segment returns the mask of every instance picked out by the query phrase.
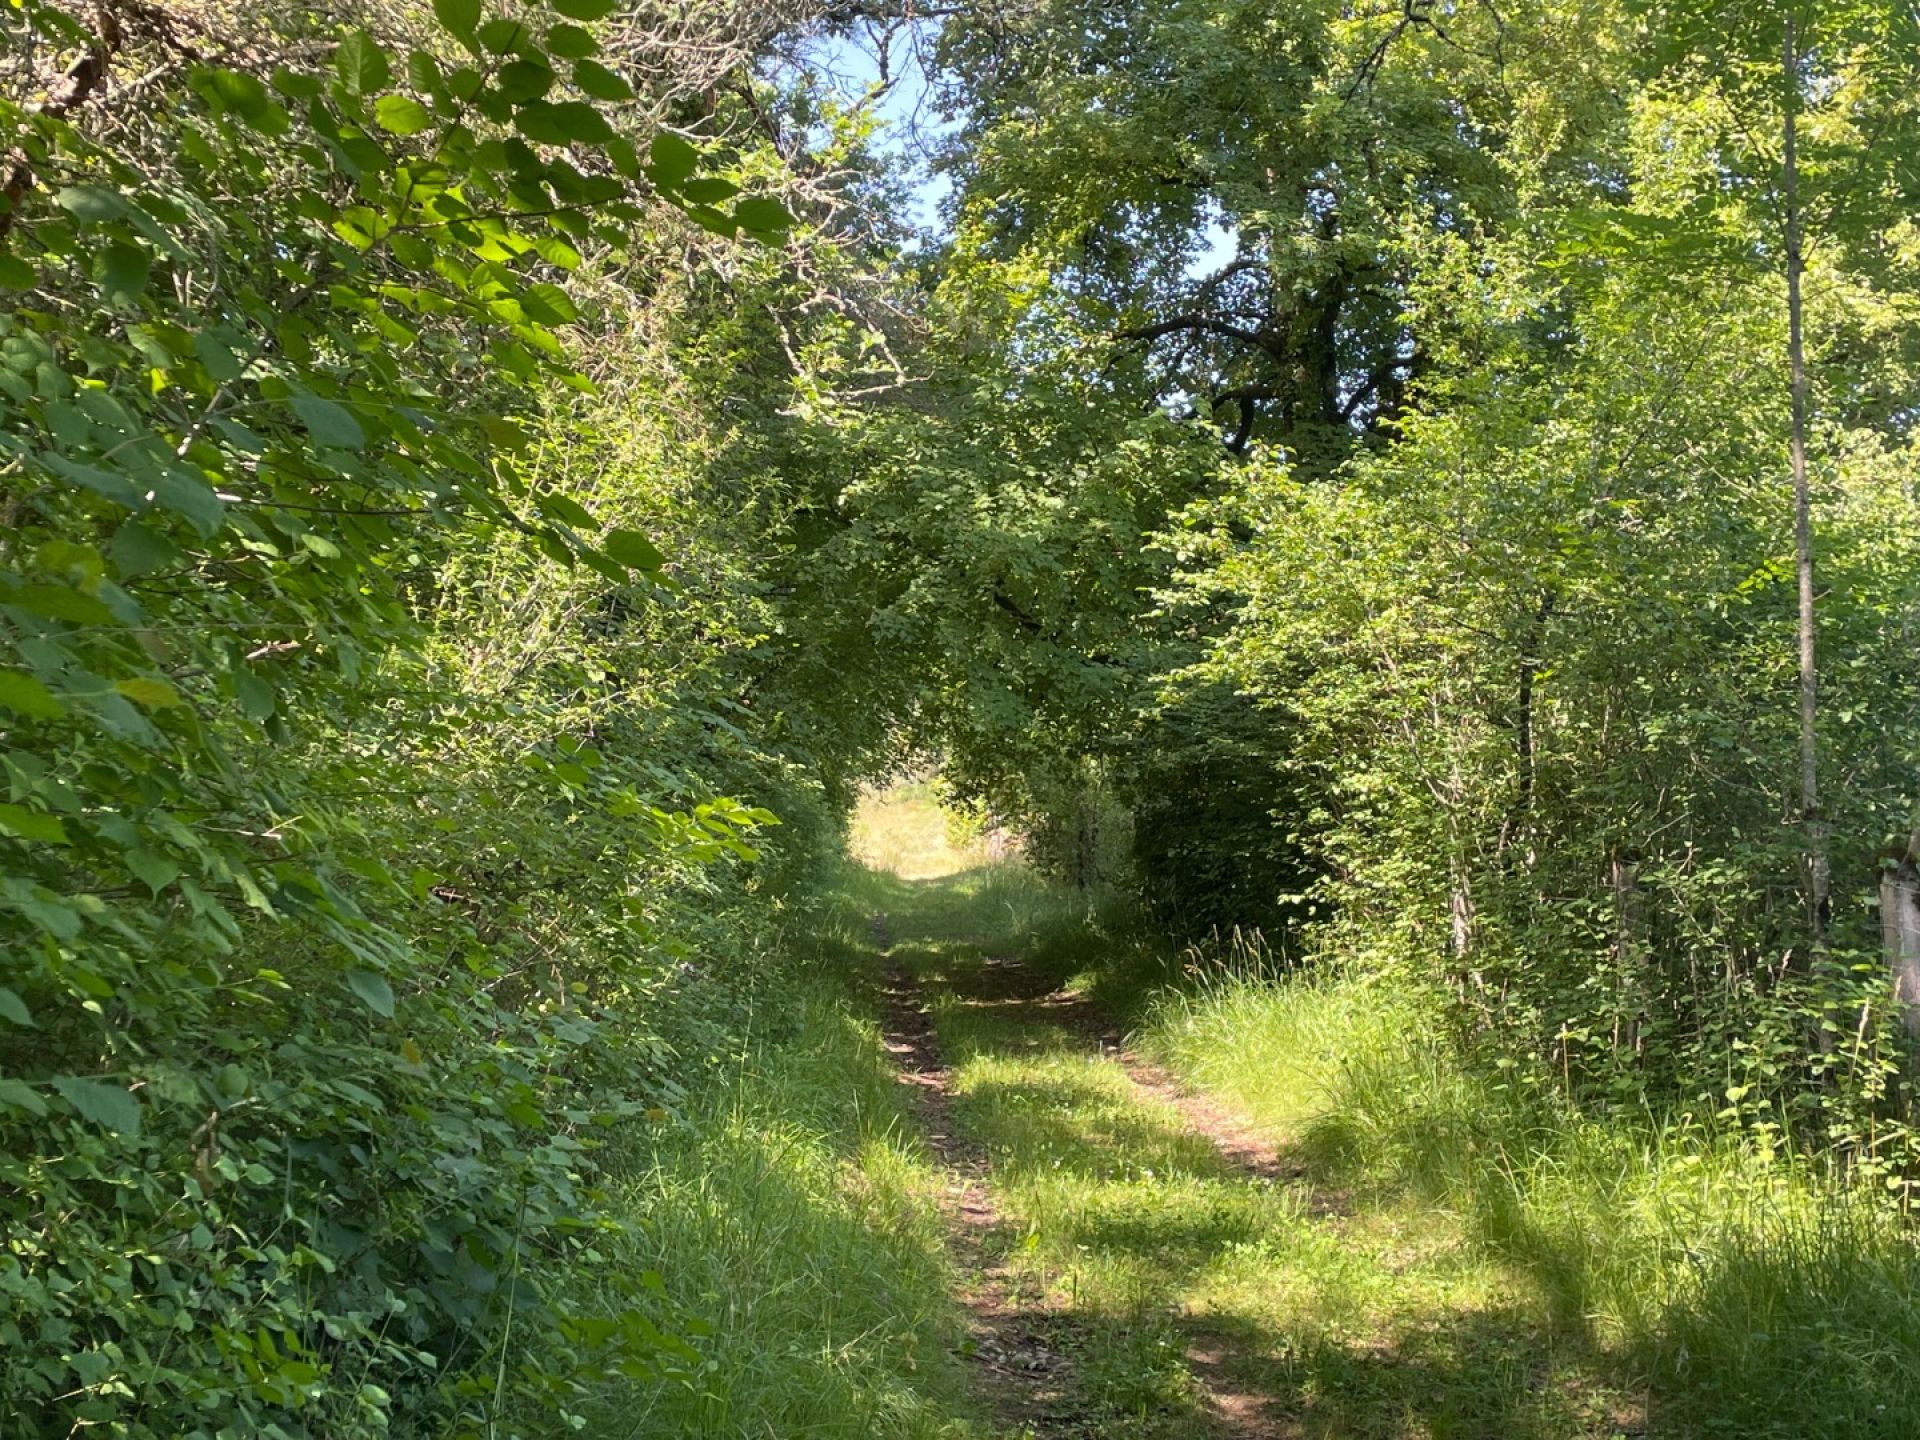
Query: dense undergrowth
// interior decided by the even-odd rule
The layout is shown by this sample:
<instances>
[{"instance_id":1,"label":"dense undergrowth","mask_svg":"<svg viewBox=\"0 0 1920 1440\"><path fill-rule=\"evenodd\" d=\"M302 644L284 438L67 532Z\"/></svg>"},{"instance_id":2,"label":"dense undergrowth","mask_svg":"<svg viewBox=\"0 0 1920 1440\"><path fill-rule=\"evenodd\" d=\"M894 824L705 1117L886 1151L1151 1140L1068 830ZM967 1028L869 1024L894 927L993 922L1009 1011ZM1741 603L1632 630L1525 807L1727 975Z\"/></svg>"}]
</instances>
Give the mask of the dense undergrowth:
<instances>
[{"instance_id":1,"label":"dense undergrowth","mask_svg":"<svg viewBox=\"0 0 1920 1440\"><path fill-rule=\"evenodd\" d=\"M727 441L744 402L771 418L795 372L711 395L728 413L661 396L777 328L784 303L739 305L710 275L781 290L795 173L731 118L688 108L706 82L661 55L714 34L707 63L750 65L772 34L709 9L694 36L605 25L612 4L296 7L72 6L37 0L0 10L0 291L0 1154L0 1429L10 1437L497 1435L511 1411L563 1422L604 1382L666 1383L687 1352L642 1302L615 1309L567 1288L618 1234L613 1140L680 1104L704 1076L697 1057L737 1035L782 913L837 842L836 768L865 745L805 747L751 718L743 692L785 710L757 555L788 523L782 481Z\"/></svg>"}]
</instances>

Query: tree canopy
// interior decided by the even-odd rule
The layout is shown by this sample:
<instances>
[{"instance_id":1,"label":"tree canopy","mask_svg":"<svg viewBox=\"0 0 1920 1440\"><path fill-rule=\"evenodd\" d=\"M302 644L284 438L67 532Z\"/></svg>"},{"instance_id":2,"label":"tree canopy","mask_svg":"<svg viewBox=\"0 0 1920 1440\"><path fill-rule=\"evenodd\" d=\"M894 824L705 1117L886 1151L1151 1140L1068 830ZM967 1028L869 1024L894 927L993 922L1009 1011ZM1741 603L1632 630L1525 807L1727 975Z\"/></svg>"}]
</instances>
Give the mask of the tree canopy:
<instances>
[{"instance_id":1,"label":"tree canopy","mask_svg":"<svg viewBox=\"0 0 1920 1440\"><path fill-rule=\"evenodd\" d=\"M13 0L0 16L0 1081L1 1411L9 1435L489 1435L508 1394L563 1414L594 1376L685 1377L699 1350L634 1275L611 1313L582 1313L549 1278L591 1258L610 1217L600 1153L610 1133L671 1110L810 894L860 784L936 761L952 798L1023 834L1034 860L1087 887L1119 887L1180 937L1250 926L1299 959L1351 954L1452 996L1439 1025L1598 1104L1699 1106L1775 1123L1898 1189L1914 1175L1905 1009L1888 981L1883 878L1920 862L1920 455L1920 46L1911 6L1424 0L1376 8L1247 0L722 0L356 0L339 7ZM934 231L905 222L924 151L946 197Z\"/></svg>"}]
</instances>

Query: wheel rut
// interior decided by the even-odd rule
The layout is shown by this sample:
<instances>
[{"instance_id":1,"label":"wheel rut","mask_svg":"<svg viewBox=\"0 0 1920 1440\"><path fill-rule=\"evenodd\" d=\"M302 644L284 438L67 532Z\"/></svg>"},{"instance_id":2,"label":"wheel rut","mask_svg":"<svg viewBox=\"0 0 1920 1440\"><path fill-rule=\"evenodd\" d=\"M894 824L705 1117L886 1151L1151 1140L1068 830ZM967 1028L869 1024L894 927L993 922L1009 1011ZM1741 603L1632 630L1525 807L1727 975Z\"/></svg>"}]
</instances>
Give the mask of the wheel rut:
<instances>
[{"instance_id":1,"label":"wheel rut","mask_svg":"<svg viewBox=\"0 0 1920 1440\"><path fill-rule=\"evenodd\" d=\"M1071 1361L1049 1338L1047 1317L1039 1307L1023 1301L1014 1274L992 1255L991 1237L1005 1222L988 1186L988 1159L983 1148L969 1141L955 1124L951 1072L943 1058L918 984L905 967L890 958L885 969L883 1043L896 1066L896 1078L911 1091L911 1108L945 1180L936 1200L944 1220L947 1245L961 1280L956 1296L968 1316L968 1356L997 1421L1012 1431L1040 1436L1090 1436L1093 1432L1074 1426L1066 1414L1072 1407ZM885 957L892 945L884 915L874 920L874 948Z\"/></svg>"},{"instance_id":2,"label":"wheel rut","mask_svg":"<svg viewBox=\"0 0 1920 1440\"><path fill-rule=\"evenodd\" d=\"M912 1109L947 1180L939 1199L951 1252L963 1281L957 1297L968 1314L972 1357L995 1416L1016 1433L1050 1440L1104 1434L1097 1419L1075 1412L1070 1332L1074 1316L1023 1293L1016 1275L994 1256L993 1236L1006 1222L991 1194L989 1157L956 1123L952 1072L945 1061L919 983L903 964L888 958L884 991L884 1041L901 1083L913 1090ZM1084 998L1043 984L1014 957L990 957L986 964L993 994L977 1002L1034 1008L1041 1018L1083 1035L1092 1051L1117 1065L1139 1095L1174 1111L1187 1129L1211 1143L1229 1171L1253 1180L1304 1185L1306 1170L1232 1112L1184 1088L1167 1070L1126 1047L1122 1037ZM1247 1388L1236 1380L1250 1367L1230 1337L1213 1333L1201 1316L1185 1323L1187 1370L1206 1403L1208 1433L1220 1440L1290 1440L1301 1433L1296 1422L1284 1417L1278 1396ZM1325 1218L1343 1213L1345 1197L1310 1192L1312 1209ZM892 943L884 915L874 920L874 949L888 957Z\"/></svg>"}]
</instances>

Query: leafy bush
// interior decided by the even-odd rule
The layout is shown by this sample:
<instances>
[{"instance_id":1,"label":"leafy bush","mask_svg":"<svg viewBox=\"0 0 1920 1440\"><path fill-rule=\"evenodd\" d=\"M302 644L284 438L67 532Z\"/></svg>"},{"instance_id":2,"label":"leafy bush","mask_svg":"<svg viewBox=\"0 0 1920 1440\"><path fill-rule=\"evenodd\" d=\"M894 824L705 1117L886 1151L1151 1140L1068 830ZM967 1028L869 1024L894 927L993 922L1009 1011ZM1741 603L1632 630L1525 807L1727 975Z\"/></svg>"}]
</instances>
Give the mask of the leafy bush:
<instances>
[{"instance_id":1,"label":"leafy bush","mask_svg":"<svg viewBox=\"0 0 1920 1440\"><path fill-rule=\"evenodd\" d=\"M426 20L373 7L361 27L270 7L217 36L201 12L104 5L91 28L63 6L32 0L1 17L0 122L17 135L0 224L0 470L0 715L7 794L0 806L0 1290L0 1425L9 1435L318 1436L480 1433L510 1399L564 1417L588 1383L683 1372L694 1352L641 1304L581 1311L553 1278L597 1265L612 1227L600 1155L610 1134L676 1102L691 1074L672 1043L706 1043L734 995L679 1005L688 967L723 959L747 975L780 885L821 853L835 821L815 772L772 746L712 736L746 641L712 643L741 605L722 585L682 584L647 531L684 529L695 465L649 490L578 465L599 424L635 403L575 367L593 323L626 323L648 280L604 263L652 225L743 250L792 226L781 203L706 174L712 159L632 108L600 0L494 8L448 0ZM755 870L771 811L726 798L735 783L793 806L789 854ZM651 647L667 677L651 688L612 667ZM710 525L703 543L725 554L741 533ZM524 613L490 610L505 582Z\"/></svg>"}]
</instances>

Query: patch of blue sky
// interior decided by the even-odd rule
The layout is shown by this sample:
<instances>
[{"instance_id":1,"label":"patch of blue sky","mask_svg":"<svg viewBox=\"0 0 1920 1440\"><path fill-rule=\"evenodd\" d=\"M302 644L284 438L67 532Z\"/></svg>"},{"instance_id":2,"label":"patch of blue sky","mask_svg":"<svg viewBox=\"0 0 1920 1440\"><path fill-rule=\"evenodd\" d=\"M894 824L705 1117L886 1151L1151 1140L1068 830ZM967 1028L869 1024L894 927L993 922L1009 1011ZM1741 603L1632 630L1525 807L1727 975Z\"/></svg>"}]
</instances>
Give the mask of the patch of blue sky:
<instances>
[{"instance_id":1,"label":"patch of blue sky","mask_svg":"<svg viewBox=\"0 0 1920 1440\"><path fill-rule=\"evenodd\" d=\"M873 103L877 123L873 147L897 165L908 194L909 213L903 218L925 243L936 243L947 234L947 201L952 193L951 181L933 167L934 153L953 128L939 113L933 101L933 84L925 65L924 52L932 37L926 30L901 27L884 40L865 34L822 37L804 57L816 77L845 105L855 105L880 91Z\"/></svg>"},{"instance_id":2,"label":"patch of blue sky","mask_svg":"<svg viewBox=\"0 0 1920 1440\"><path fill-rule=\"evenodd\" d=\"M873 147L898 165L907 192L909 213L902 217L925 244L938 244L948 235L952 181L935 167L936 153L957 127L941 113L925 60L933 42L933 20L898 26L884 33L868 30L839 35L823 35L803 53L803 64L844 104L853 106L880 91L873 107L877 124ZM1229 217L1216 207L1208 208L1185 267L1187 277L1198 282L1238 258L1239 236Z\"/></svg>"}]
</instances>

